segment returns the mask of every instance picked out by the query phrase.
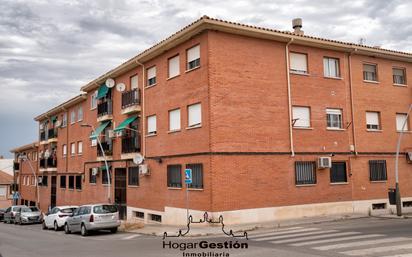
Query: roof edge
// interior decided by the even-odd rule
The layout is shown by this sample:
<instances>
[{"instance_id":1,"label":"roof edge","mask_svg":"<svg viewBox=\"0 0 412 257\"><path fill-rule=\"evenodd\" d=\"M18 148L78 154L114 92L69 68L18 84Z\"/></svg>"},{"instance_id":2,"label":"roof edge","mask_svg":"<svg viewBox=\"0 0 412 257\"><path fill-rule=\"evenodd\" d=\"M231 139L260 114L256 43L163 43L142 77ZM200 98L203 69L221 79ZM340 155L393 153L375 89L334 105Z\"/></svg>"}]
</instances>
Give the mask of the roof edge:
<instances>
[{"instance_id":1,"label":"roof edge","mask_svg":"<svg viewBox=\"0 0 412 257\"><path fill-rule=\"evenodd\" d=\"M76 96L57 106L39 115L34 118L35 121L39 121L49 117L60 112L66 108L70 107L86 99L87 97L84 93L80 93L82 94Z\"/></svg>"},{"instance_id":2,"label":"roof edge","mask_svg":"<svg viewBox=\"0 0 412 257\"><path fill-rule=\"evenodd\" d=\"M24 145L20 146L10 150L11 153L14 153L29 149L35 148L39 146L39 142L37 141Z\"/></svg>"}]
</instances>

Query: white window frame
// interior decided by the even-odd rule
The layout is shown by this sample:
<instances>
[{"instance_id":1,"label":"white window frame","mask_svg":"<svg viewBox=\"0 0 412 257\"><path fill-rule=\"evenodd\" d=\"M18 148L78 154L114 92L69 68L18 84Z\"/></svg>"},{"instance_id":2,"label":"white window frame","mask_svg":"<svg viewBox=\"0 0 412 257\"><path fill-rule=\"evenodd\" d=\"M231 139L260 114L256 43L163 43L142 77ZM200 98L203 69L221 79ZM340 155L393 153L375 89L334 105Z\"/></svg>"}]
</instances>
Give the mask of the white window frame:
<instances>
[{"instance_id":1,"label":"white window frame","mask_svg":"<svg viewBox=\"0 0 412 257\"><path fill-rule=\"evenodd\" d=\"M91 105L90 109L93 110L97 108L97 96L98 92L97 90L91 94Z\"/></svg>"},{"instance_id":2,"label":"white window frame","mask_svg":"<svg viewBox=\"0 0 412 257\"><path fill-rule=\"evenodd\" d=\"M76 143L72 143L70 144L71 150L71 154L72 156L76 154Z\"/></svg>"},{"instance_id":3,"label":"white window frame","mask_svg":"<svg viewBox=\"0 0 412 257\"><path fill-rule=\"evenodd\" d=\"M367 130L381 130L380 117L380 112L372 111L366 111L366 126Z\"/></svg>"},{"instance_id":4,"label":"white window frame","mask_svg":"<svg viewBox=\"0 0 412 257\"><path fill-rule=\"evenodd\" d=\"M363 80L369 82L378 82L378 68L377 64L369 63L363 63L362 67L363 69ZM373 73L370 71L366 71L365 66L373 66L374 68L374 73ZM367 73L371 73L374 74L374 78L368 79L367 77ZM373 78L373 75L372 76Z\"/></svg>"},{"instance_id":5,"label":"white window frame","mask_svg":"<svg viewBox=\"0 0 412 257\"><path fill-rule=\"evenodd\" d=\"M62 149L63 153L63 157L67 156L67 145L65 144L63 144L63 148Z\"/></svg>"},{"instance_id":6,"label":"white window frame","mask_svg":"<svg viewBox=\"0 0 412 257\"><path fill-rule=\"evenodd\" d=\"M157 119L156 115L151 115L147 117L147 134L150 135L156 135L157 133Z\"/></svg>"},{"instance_id":7,"label":"white window frame","mask_svg":"<svg viewBox=\"0 0 412 257\"><path fill-rule=\"evenodd\" d=\"M63 112L62 123L62 127L66 127L67 125L67 112L65 112L64 114Z\"/></svg>"},{"instance_id":8,"label":"white window frame","mask_svg":"<svg viewBox=\"0 0 412 257\"><path fill-rule=\"evenodd\" d=\"M170 132L175 131L180 131L181 129L181 112L180 108L178 109L170 110L169 113L169 130Z\"/></svg>"},{"instance_id":9,"label":"white window frame","mask_svg":"<svg viewBox=\"0 0 412 257\"><path fill-rule=\"evenodd\" d=\"M343 128L343 113L342 109L334 108L328 108L326 109L327 121L327 129L334 130L342 130ZM329 120L329 116L338 116L337 123L338 121L338 126L328 126L331 124L328 124L330 119ZM331 123L335 122L337 122L332 120Z\"/></svg>"},{"instance_id":10,"label":"white window frame","mask_svg":"<svg viewBox=\"0 0 412 257\"><path fill-rule=\"evenodd\" d=\"M178 55L175 56L168 59L168 77L169 79L180 75L180 56Z\"/></svg>"},{"instance_id":11,"label":"white window frame","mask_svg":"<svg viewBox=\"0 0 412 257\"><path fill-rule=\"evenodd\" d=\"M77 149L78 155L82 155L83 151L83 145L82 141L78 141L77 144Z\"/></svg>"},{"instance_id":12,"label":"white window frame","mask_svg":"<svg viewBox=\"0 0 412 257\"><path fill-rule=\"evenodd\" d=\"M324 76L330 78L340 78L340 62L339 58L329 57L325 57L323 58L324 70Z\"/></svg>"},{"instance_id":13,"label":"white window frame","mask_svg":"<svg viewBox=\"0 0 412 257\"><path fill-rule=\"evenodd\" d=\"M147 84L146 86L148 87L156 85L157 81L156 82L157 70L156 66L153 66L147 69Z\"/></svg>"},{"instance_id":14,"label":"white window frame","mask_svg":"<svg viewBox=\"0 0 412 257\"><path fill-rule=\"evenodd\" d=\"M291 73L304 74L308 74L308 55L304 53L291 52L290 55L290 71ZM301 62L305 62L303 63L305 64L301 63Z\"/></svg>"},{"instance_id":15,"label":"white window frame","mask_svg":"<svg viewBox=\"0 0 412 257\"><path fill-rule=\"evenodd\" d=\"M393 78L393 84L396 85L407 85L406 70L405 68L398 67L394 67L392 68ZM403 80L403 84L402 82L398 83L397 84L396 77L397 77L401 76ZM399 75L395 74L395 70L400 71L402 71L402 75Z\"/></svg>"},{"instance_id":16,"label":"white window frame","mask_svg":"<svg viewBox=\"0 0 412 257\"><path fill-rule=\"evenodd\" d=\"M200 44L198 44L186 50L186 59L187 57L186 66L186 70L189 71L197 68L200 67ZM192 68L191 66L192 64Z\"/></svg>"},{"instance_id":17,"label":"white window frame","mask_svg":"<svg viewBox=\"0 0 412 257\"><path fill-rule=\"evenodd\" d=\"M188 117L188 128L199 127L202 125L202 114L201 103L197 103L195 104L190 105L187 107Z\"/></svg>"},{"instance_id":18,"label":"white window frame","mask_svg":"<svg viewBox=\"0 0 412 257\"><path fill-rule=\"evenodd\" d=\"M293 106L292 109L292 115L293 127L296 128L310 128L311 124L311 114L310 107L304 106Z\"/></svg>"},{"instance_id":19,"label":"white window frame","mask_svg":"<svg viewBox=\"0 0 412 257\"><path fill-rule=\"evenodd\" d=\"M396 113L396 128L397 132L401 132L402 131L402 127L404 122L407 117L407 114L403 113ZM403 131L409 131L409 120L406 120L406 123L404 128Z\"/></svg>"},{"instance_id":20,"label":"white window frame","mask_svg":"<svg viewBox=\"0 0 412 257\"><path fill-rule=\"evenodd\" d=\"M74 110L71 111L70 120L71 124L74 124L76 121L76 111Z\"/></svg>"},{"instance_id":21,"label":"white window frame","mask_svg":"<svg viewBox=\"0 0 412 257\"><path fill-rule=\"evenodd\" d=\"M139 88L138 87L138 76L137 74L130 77L130 86L131 90Z\"/></svg>"},{"instance_id":22,"label":"white window frame","mask_svg":"<svg viewBox=\"0 0 412 257\"><path fill-rule=\"evenodd\" d=\"M82 106L79 106L78 109L77 116L77 120L78 122L83 120L83 115L84 115Z\"/></svg>"}]
</instances>

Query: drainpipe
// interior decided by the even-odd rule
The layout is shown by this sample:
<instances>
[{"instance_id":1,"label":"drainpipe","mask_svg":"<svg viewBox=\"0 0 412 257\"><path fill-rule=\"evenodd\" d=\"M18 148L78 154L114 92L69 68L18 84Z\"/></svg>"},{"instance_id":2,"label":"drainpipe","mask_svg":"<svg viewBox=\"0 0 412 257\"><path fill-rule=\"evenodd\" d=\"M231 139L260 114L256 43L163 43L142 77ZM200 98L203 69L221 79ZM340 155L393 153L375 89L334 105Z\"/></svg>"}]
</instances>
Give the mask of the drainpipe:
<instances>
[{"instance_id":1,"label":"drainpipe","mask_svg":"<svg viewBox=\"0 0 412 257\"><path fill-rule=\"evenodd\" d=\"M352 121L352 125L353 143L355 156L358 156L356 140L356 135L355 122L354 115L355 111L354 110L353 91L352 78L352 74L351 57L354 52L357 52L357 48L354 48L353 51L350 52L348 56L348 65L349 79L350 97L351 111Z\"/></svg>"},{"instance_id":2,"label":"drainpipe","mask_svg":"<svg viewBox=\"0 0 412 257\"><path fill-rule=\"evenodd\" d=\"M142 141L143 155L145 158L146 154L146 141L145 134L146 136L145 129L146 131L145 124L145 108L144 104L145 100L144 101L145 91L145 87L146 83L145 78L145 66L137 60L135 62L142 67L142 81L143 79L142 88L141 102L142 110L142 129L142 133L141 137Z\"/></svg>"},{"instance_id":3,"label":"drainpipe","mask_svg":"<svg viewBox=\"0 0 412 257\"><path fill-rule=\"evenodd\" d=\"M287 43L285 48L286 64L287 85L288 101L288 107L289 127L289 133L290 143L291 157L295 157L294 147L293 136L293 132L292 125L293 127L292 120L292 113L291 94L291 89L289 65L289 45L293 42L293 38L292 37L288 43Z\"/></svg>"}]
</instances>

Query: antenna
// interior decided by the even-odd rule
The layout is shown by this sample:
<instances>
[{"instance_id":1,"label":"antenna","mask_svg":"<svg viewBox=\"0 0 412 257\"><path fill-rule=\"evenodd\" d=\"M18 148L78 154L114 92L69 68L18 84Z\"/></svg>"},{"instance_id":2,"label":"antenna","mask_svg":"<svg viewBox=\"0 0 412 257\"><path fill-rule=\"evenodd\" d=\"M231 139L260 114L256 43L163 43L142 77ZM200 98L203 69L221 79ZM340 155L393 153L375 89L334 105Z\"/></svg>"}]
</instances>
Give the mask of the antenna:
<instances>
[{"instance_id":1,"label":"antenna","mask_svg":"<svg viewBox=\"0 0 412 257\"><path fill-rule=\"evenodd\" d=\"M115 81L113 80L115 79L109 78L105 81L105 85L109 88L113 88L115 85Z\"/></svg>"},{"instance_id":2,"label":"antenna","mask_svg":"<svg viewBox=\"0 0 412 257\"><path fill-rule=\"evenodd\" d=\"M140 165L143 161L144 159L142 155L138 153L139 154L136 154L133 158L133 163L138 164L136 165Z\"/></svg>"},{"instance_id":3,"label":"antenna","mask_svg":"<svg viewBox=\"0 0 412 257\"><path fill-rule=\"evenodd\" d=\"M126 87L127 86L123 83L120 83L116 85L116 87L117 91L121 92L125 91Z\"/></svg>"}]
</instances>

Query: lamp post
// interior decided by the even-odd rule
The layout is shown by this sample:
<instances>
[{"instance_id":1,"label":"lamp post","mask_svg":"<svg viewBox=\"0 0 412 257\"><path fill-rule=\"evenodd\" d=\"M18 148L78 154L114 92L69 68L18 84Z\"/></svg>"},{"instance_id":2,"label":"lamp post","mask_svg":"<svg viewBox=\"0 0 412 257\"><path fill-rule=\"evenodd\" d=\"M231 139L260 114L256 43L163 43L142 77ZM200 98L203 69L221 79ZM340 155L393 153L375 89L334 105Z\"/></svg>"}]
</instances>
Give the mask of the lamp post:
<instances>
[{"instance_id":1,"label":"lamp post","mask_svg":"<svg viewBox=\"0 0 412 257\"><path fill-rule=\"evenodd\" d=\"M36 205L39 209L40 208L39 191L38 182L38 178L29 159L28 159L26 155L21 155L20 154L19 159L23 161L23 162L26 161L29 163L29 166L35 178L36 185L37 197L37 201Z\"/></svg>"},{"instance_id":2,"label":"lamp post","mask_svg":"<svg viewBox=\"0 0 412 257\"><path fill-rule=\"evenodd\" d=\"M99 146L102 153L106 169L107 176L108 188L107 197L108 203L111 203L111 180L108 163L107 164L107 159L105 153L98 135L96 135L96 131L94 127L91 125L87 124L83 123L85 124L81 124L81 127L90 127L95 135Z\"/></svg>"},{"instance_id":3,"label":"lamp post","mask_svg":"<svg viewBox=\"0 0 412 257\"><path fill-rule=\"evenodd\" d=\"M409 116L412 109L412 103L409 107L406 117L402 125L402 127L398 137L396 152L395 167L395 178L396 182L395 186L396 190L396 204L397 216L401 216L402 215L401 198L399 186L399 172L398 168L399 164L399 156L401 141L402 137L404 133L404 129L407 123L408 119Z\"/></svg>"}]
</instances>

